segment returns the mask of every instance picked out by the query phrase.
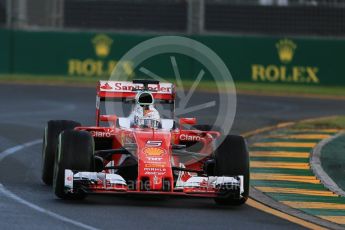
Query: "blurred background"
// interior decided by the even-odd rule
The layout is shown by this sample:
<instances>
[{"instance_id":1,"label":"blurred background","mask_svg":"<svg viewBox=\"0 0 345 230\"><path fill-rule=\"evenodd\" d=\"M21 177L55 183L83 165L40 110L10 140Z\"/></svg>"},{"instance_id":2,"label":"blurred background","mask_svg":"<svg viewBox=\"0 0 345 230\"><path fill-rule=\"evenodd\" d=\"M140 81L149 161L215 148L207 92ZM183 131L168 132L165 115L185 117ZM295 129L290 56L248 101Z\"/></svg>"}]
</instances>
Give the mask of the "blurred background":
<instances>
[{"instance_id":1,"label":"blurred background","mask_svg":"<svg viewBox=\"0 0 345 230\"><path fill-rule=\"evenodd\" d=\"M0 20L2 27L18 29L45 30L99 30L133 32L159 32L193 34L222 34L226 33L237 34L289 35L322 36L343 36L345 32L345 2L341 0L0 0Z\"/></svg>"},{"instance_id":2,"label":"blurred background","mask_svg":"<svg viewBox=\"0 0 345 230\"><path fill-rule=\"evenodd\" d=\"M301 85L318 86L330 85L337 86L345 85L345 71L343 67L345 58L345 2L341 0L0 0L0 42L1 54L0 71L2 80L44 80L57 81L74 80L86 82L109 77L112 69L124 53L141 42L158 35L180 35L190 37L205 44L217 53L227 65L240 89L247 90L257 90L258 84L265 90L273 90L272 85L294 84L297 88ZM155 73L168 78L173 77L172 70L162 63L167 60L160 58L154 61L153 68ZM199 70L193 62L181 60L181 64L187 71L181 76L186 80L194 80ZM137 70L131 69L129 60L125 72L131 77L137 76ZM287 92L294 89L285 88ZM306 89L302 86L299 91Z\"/></svg>"}]
</instances>

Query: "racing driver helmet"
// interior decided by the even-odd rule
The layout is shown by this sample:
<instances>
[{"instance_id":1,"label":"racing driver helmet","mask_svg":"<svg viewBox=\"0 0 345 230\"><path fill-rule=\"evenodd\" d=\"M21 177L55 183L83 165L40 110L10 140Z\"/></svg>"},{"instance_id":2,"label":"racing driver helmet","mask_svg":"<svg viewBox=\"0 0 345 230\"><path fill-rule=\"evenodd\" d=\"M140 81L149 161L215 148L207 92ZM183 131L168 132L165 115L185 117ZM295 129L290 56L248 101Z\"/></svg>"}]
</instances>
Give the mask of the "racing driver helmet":
<instances>
[{"instance_id":1,"label":"racing driver helmet","mask_svg":"<svg viewBox=\"0 0 345 230\"><path fill-rule=\"evenodd\" d=\"M145 91L137 94L136 98L136 102L138 107L138 111L135 117L136 118L136 122L135 122L139 127L146 128L152 128L156 129L160 127L161 123L160 116L158 112L154 107L154 100L153 95L149 92L145 92Z\"/></svg>"}]
</instances>

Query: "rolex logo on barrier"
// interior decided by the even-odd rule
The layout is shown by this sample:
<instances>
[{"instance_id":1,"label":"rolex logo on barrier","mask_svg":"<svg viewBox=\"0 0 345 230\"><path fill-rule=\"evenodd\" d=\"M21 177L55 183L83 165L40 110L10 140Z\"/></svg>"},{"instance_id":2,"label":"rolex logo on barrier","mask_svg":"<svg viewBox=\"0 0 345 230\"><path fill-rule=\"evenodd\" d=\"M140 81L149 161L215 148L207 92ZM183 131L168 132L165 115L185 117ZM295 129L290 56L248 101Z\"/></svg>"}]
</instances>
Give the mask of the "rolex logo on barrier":
<instances>
[{"instance_id":1,"label":"rolex logo on barrier","mask_svg":"<svg viewBox=\"0 0 345 230\"><path fill-rule=\"evenodd\" d=\"M275 43L275 46L278 58L272 59L272 64L251 64L251 77L254 82L278 82L297 83L301 83L316 84L320 83L318 75L319 71L319 68L315 66L305 65L295 65L296 61L294 59L297 53L297 46L295 42L289 39L285 38L280 40ZM269 51L263 55L268 55L267 60L269 57L270 53ZM271 52L272 56L274 54ZM308 62L311 60L307 60ZM272 49L273 52L273 46Z\"/></svg>"},{"instance_id":2,"label":"rolex logo on barrier","mask_svg":"<svg viewBox=\"0 0 345 230\"><path fill-rule=\"evenodd\" d=\"M278 51L279 58L281 62L286 64L287 63L291 62L293 58L295 50L297 47L297 46L292 40L286 39L282 39L276 43L276 47Z\"/></svg>"},{"instance_id":3,"label":"rolex logo on barrier","mask_svg":"<svg viewBox=\"0 0 345 230\"><path fill-rule=\"evenodd\" d=\"M94 37L92 41L94 45L96 55L99 57L104 58L108 56L111 50L111 46L113 42L113 40L108 36L104 34L99 34Z\"/></svg>"},{"instance_id":4,"label":"rolex logo on barrier","mask_svg":"<svg viewBox=\"0 0 345 230\"><path fill-rule=\"evenodd\" d=\"M68 75L73 76L101 77L109 76L112 72L115 67L119 62L114 58L112 50L113 39L109 36L105 34L96 34L93 38L89 40L88 46L83 47L84 54L78 53L75 54L80 57L74 57L69 59L67 65L67 71ZM131 77L134 73L132 67L131 62L123 62L121 66L125 74Z\"/></svg>"}]
</instances>

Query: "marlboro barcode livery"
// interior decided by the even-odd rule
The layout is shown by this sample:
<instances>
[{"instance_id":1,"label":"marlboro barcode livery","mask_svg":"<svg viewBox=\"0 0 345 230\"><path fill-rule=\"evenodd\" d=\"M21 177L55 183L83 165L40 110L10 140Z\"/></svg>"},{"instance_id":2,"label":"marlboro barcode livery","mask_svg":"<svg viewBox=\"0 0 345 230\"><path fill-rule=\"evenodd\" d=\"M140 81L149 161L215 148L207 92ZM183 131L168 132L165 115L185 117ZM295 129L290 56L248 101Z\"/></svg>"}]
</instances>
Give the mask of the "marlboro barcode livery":
<instances>
[{"instance_id":1,"label":"marlboro barcode livery","mask_svg":"<svg viewBox=\"0 0 345 230\"><path fill-rule=\"evenodd\" d=\"M177 120L174 116L175 102L175 89L172 83L163 83L153 80L133 80L133 82L115 81L100 81L97 88L96 103L96 125L86 127L75 121L59 120L50 120L45 129L43 144L43 163L42 178L45 184L53 185L54 193L61 199L83 199L89 194L108 193L122 195L129 194L172 195L212 198L219 204L243 204L247 200L249 191L249 157L245 141L241 136L227 135L223 136L220 131L212 131L210 126L196 124L196 118L181 118ZM128 117L119 117L115 114L102 114L100 104L106 100L118 100L133 106ZM159 110L155 107L155 103L166 104L170 109L171 119L162 118Z\"/></svg>"}]
</instances>

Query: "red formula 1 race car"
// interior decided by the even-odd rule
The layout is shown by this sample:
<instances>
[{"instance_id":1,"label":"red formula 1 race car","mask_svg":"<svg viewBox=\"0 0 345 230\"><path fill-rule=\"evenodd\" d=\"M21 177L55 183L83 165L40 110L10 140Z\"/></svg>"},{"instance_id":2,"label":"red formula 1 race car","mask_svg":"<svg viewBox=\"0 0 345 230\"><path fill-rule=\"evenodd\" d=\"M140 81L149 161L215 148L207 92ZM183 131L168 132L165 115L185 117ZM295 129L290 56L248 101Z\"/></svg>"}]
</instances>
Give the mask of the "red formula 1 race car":
<instances>
[{"instance_id":1,"label":"red formula 1 race car","mask_svg":"<svg viewBox=\"0 0 345 230\"><path fill-rule=\"evenodd\" d=\"M245 140L240 136L229 135L223 136L217 131L210 131L210 127L205 125L196 125L196 118L181 118L176 122L173 116L175 105L175 92L174 85L169 83L162 83L152 80L133 80L133 82L117 81L100 81L97 88L96 111L96 126L85 127L77 122L64 120L52 120L48 122L44 133L42 178L45 183L53 186L56 196L63 199L81 199L90 194L101 194L108 193L125 195L126 194L171 195L213 198L219 204L243 204L247 200L249 192L249 157ZM132 108L128 117L120 117L114 114L105 115L101 114L102 103L110 102L125 104L129 104ZM155 106L168 107L172 117L171 119L161 118ZM101 126L101 122L108 125ZM222 143L216 144L221 139Z\"/></svg>"}]
</instances>

